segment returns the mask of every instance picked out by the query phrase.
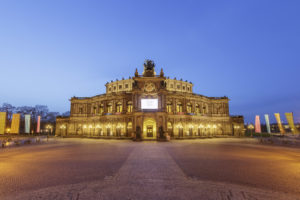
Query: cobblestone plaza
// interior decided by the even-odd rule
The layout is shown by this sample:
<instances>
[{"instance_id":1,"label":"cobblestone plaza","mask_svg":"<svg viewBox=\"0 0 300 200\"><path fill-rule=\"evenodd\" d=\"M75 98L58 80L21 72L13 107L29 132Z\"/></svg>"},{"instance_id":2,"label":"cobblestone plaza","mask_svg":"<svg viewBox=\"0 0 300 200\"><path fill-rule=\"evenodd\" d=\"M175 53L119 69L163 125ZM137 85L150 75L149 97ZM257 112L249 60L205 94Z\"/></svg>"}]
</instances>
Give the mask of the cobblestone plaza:
<instances>
[{"instance_id":1,"label":"cobblestone plaza","mask_svg":"<svg viewBox=\"0 0 300 200\"><path fill-rule=\"evenodd\" d=\"M1 200L14 199L30 200L37 199L53 200L64 199L75 199L79 200L98 199L192 199L237 200L270 199L295 200L299 199L300 174L299 157L300 151L296 148L262 145L257 143L256 139L212 139L163 142L138 142L114 140L72 139L56 139L45 144L2 150L0 157L0 194Z\"/></svg>"}]
</instances>

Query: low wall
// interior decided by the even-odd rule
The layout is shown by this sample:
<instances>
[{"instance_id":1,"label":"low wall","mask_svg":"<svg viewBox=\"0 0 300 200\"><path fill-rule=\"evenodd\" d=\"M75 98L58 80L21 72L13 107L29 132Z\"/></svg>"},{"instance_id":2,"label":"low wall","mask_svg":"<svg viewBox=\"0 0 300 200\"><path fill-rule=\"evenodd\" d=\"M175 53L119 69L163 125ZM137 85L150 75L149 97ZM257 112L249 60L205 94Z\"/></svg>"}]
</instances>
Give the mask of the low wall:
<instances>
[{"instance_id":1,"label":"low wall","mask_svg":"<svg viewBox=\"0 0 300 200\"><path fill-rule=\"evenodd\" d=\"M47 142L49 139L49 137L45 136L1 136L0 139L0 148L3 148L12 147L24 145L38 143Z\"/></svg>"}]
</instances>

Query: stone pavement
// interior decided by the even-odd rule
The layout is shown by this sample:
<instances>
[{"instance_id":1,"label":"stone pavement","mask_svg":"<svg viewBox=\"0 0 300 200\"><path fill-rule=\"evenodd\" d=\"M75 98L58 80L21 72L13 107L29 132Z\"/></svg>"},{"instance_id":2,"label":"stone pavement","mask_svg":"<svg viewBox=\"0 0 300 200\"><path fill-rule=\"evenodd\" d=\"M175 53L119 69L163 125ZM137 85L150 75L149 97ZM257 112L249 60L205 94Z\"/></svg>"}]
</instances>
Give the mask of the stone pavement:
<instances>
[{"instance_id":1,"label":"stone pavement","mask_svg":"<svg viewBox=\"0 0 300 200\"><path fill-rule=\"evenodd\" d=\"M127 160L115 175L111 177L107 177L103 180L69 185L61 185L28 192L4 198L6 199L45 199L54 200L67 199L71 200L88 199L138 199L156 199L203 199L208 200L212 199L229 200L239 199L244 200L267 199L282 199L286 200L293 199L300 199L299 197L277 192L262 190L255 188L224 183L204 181L192 179L186 176L170 155L162 146L157 144L145 145L141 143L136 143L136 147L129 156Z\"/></svg>"}]
</instances>

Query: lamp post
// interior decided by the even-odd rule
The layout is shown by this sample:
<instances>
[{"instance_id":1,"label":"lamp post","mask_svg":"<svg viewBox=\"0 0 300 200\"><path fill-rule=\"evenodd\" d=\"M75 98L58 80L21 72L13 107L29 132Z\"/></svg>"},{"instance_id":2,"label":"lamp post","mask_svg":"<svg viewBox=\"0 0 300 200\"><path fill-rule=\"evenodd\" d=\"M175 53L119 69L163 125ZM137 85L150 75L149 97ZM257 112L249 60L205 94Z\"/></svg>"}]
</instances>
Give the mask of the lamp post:
<instances>
[{"instance_id":1,"label":"lamp post","mask_svg":"<svg viewBox=\"0 0 300 200\"><path fill-rule=\"evenodd\" d=\"M64 131L65 133L66 126L65 125L61 125L60 127L61 131L61 135L63 138ZM63 130L63 135L62 133Z\"/></svg>"},{"instance_id":2,"label":"lamp post","mask_svg":"<svg viewBox=\"0 0 300 200\"><path fill-rule=\"evenodd\" d=\"M253 136L254 125L253 124L249 124L248 127L249 130L250 128L251 136L252 138Z\"/></svg>"},{"instance_id":3,"label":"lamp post","mask_svg":"<svg viewBox=\"0 0 300 200\"><path fill-rule=\"evenodd\" d=\"M52 125L48 124L46 127L48 134L50 131L50 135L52 135Z\"/></svg>"},{"instance_id":4,"label":"lamp post","mask_svg":"<svg viewBox=\"0 0 300 200\"><path fill-rule=\"evenodd\" d=\"M47 131L47 142L49 137L49 131L51 136L52 134L52 125L48 124L46 127Z\"/></svg>"}]
</instances>

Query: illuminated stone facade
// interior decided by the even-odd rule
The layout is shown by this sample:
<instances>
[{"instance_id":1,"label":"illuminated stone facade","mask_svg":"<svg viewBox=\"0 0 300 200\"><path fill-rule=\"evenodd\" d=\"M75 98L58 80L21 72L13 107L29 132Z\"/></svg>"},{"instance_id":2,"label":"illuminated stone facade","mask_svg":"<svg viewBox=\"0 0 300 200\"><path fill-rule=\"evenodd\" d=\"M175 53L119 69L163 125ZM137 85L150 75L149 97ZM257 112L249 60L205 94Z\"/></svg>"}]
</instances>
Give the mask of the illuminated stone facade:
<instances>
[{"instance_id":1,"label":"illuminated stone facade","mask_svg":"<svg viewBox=\"0 0 300 200\"><path fill-rule=\"evenodd\" d=\"M154 62L147 60L144 65L144 70L141 76L136 69L134 77L124 80L119 80L112 82L106 84L106 93L92 97L75 97L71 98L71 108L70 117L57 117L56 134L63 136L80 136L110 138L126 138L149 139L153 140L160 139L195 138L219 136L240 136L244 134L244 121L242 116L230 117L227 97L208 97L193 93L193 84L189 82L180 80L166 78L162 69L159 75L156 75ZM142 108L142 99L146 106Z\"/></svg>"}]
</instances>

